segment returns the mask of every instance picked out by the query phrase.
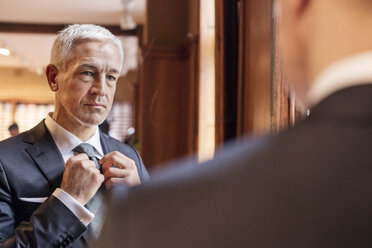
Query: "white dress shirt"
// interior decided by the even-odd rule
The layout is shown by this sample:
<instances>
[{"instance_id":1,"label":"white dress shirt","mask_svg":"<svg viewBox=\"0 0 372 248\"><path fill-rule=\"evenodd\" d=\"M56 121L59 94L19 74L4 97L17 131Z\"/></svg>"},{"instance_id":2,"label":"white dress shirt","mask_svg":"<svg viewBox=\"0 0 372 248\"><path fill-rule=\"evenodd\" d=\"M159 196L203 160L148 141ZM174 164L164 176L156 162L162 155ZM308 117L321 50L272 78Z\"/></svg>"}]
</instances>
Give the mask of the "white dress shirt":
<instances>
[{"instance_id":1,"label":"white dress shirt","mask_svg":"<svg viewBox=\"0 0 372 248\"><path fill-rule=\"evenodd\" d=\"M372 51L368 51L348 57L333 64L324 70L315 80L311 87L307 96L307 101L310 107L312 107L328 96L335 92L344 88L360 85L368 84L372 84Z\"/></svg>"},{"instance_id":2,"label":"white dress shirt","mask_svg":"<svg viewBox=\"0 0 372 248\"><path fill-rule=\"evenodd\" d=\"M51 118L52 113L49 113L45 120L45 124L47 128L58 148L63 158L65 163L71 157L75 155L73 151L74 148L82 143L87 143L92 145L95 149L96 154L98 158L103 158L103 152L98 127L96 127L96 132L91 138L84 142L61 126ZM91 221L94 217L94 214L92 213L66 192L59 188L57 188L52 194L57 198L71 210L79 219L83 224L87 226Z\"/></svg>"}]
</instances>

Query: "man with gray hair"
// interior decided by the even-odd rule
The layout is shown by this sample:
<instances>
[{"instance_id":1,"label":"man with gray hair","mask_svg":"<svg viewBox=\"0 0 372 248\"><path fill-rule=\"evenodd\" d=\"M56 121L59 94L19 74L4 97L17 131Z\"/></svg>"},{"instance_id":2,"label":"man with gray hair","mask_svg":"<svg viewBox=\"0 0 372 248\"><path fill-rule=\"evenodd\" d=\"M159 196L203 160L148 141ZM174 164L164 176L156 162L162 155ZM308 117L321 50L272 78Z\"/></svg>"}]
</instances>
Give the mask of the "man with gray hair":
<instances>
[{"instance_id":1,"label":"man with gray hair","mask_svg":"<svg viewBox=\"0 0 372 248\"><path fill-rule=\"evenodd\" d=\"M30 130L0 143L0 247L87 247L99 233L105 214L105 204L100 201L106 188L116 184L137 185L148 179L148 174L139 155L135 149L116 140L100 132L98 125L104 121L111 108L117 83L123 64L124 57L121 41L106 29L95 25L71 25L59 33L52 48L50 64L46 67L46 75L50 89L55 93L55 110L36 126Z\"/></svg>"}]
</instances>

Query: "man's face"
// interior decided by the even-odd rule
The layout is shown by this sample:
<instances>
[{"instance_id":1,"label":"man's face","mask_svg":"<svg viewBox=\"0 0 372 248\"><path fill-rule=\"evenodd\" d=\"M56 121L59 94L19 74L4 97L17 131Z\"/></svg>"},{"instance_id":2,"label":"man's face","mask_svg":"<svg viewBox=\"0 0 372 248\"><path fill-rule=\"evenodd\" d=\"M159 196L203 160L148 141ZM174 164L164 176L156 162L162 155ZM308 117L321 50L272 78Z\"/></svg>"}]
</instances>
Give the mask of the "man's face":
<instances>
[{"instance_id":1,"label":"man's face","mask_svg":"<svg viewBox=\"0 0 372 248\"><path fill-rule=\"evenodd\" d=\"M56 91L56 121L66 128L72 125L89 126L94 126L102 123L107 116L111 108L118 78L120 74L121 64L118 48L110 42L92 41L85 41L75 45L75 57L67 62L65 71L59 71L56 78L58 88Z\"/></svg>"}]
</instances>

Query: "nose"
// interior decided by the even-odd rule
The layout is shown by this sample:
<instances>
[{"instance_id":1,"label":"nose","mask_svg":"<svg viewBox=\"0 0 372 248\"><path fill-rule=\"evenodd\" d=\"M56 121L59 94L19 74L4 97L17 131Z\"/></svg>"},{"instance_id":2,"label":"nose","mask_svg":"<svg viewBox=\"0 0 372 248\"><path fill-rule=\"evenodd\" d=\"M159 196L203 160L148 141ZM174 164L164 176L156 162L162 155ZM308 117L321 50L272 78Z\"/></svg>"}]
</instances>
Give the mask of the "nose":
<instances>
[{"instance_id":1,"label":"nose","mask_svg":"<svg viewBox=\"0 0 372 248\"><path fill-rule=\"evenodd\" d=\"M99 76L101 77L97 77L92 86L91 91L92 94L95 94L99 96L104 96L106 93L106 80L104 75Z\"/></svg>"}]
</instances>

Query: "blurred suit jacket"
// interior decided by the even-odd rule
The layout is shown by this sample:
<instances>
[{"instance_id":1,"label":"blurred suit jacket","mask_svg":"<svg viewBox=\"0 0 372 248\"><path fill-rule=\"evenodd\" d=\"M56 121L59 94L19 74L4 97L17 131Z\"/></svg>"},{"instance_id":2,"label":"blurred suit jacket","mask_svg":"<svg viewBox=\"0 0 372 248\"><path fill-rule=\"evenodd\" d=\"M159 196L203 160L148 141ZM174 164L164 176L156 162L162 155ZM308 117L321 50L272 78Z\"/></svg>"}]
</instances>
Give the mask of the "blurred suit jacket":
<instances>
[{"instance_id":1,"label":"blurred suit jacket","mask_svg":"<svg viewBox=\"0 0 372 248\"><path fill-rule=\"evenodd\" d=\"M0 142L0 247L83 247L86 243L81 236L87 229L75 215L61 202L51 194L60 185L65 167L64 161L53 139L42 121L32 129L19 135ZM148 174L138 153L131 147L101 133L101 142L104 154L118 150L135 161L141 181L147 181Z\"/></svg>"},{"instance_id":2,"label":"blurred suit jacket","mask_svg":"<svg viewBox=\"0 0 372 248\"><path fill-rule=\"evenodd\" d=\"M99 243L95 247L156 248L195 248L208 247L212 248L243 247L372 247L372 85L343 89L326 98L312 109L310 116L294 127L268 140L261 141L257 144L247 141L223 152L213 160L195 168L186 164L174 170L165 171L162 176L156 176L151 183L129 191L128 199L124 201L120 196L125 190L117 189L112 192L113 200L109 216Z\"/></svg>"}]
</instances>

